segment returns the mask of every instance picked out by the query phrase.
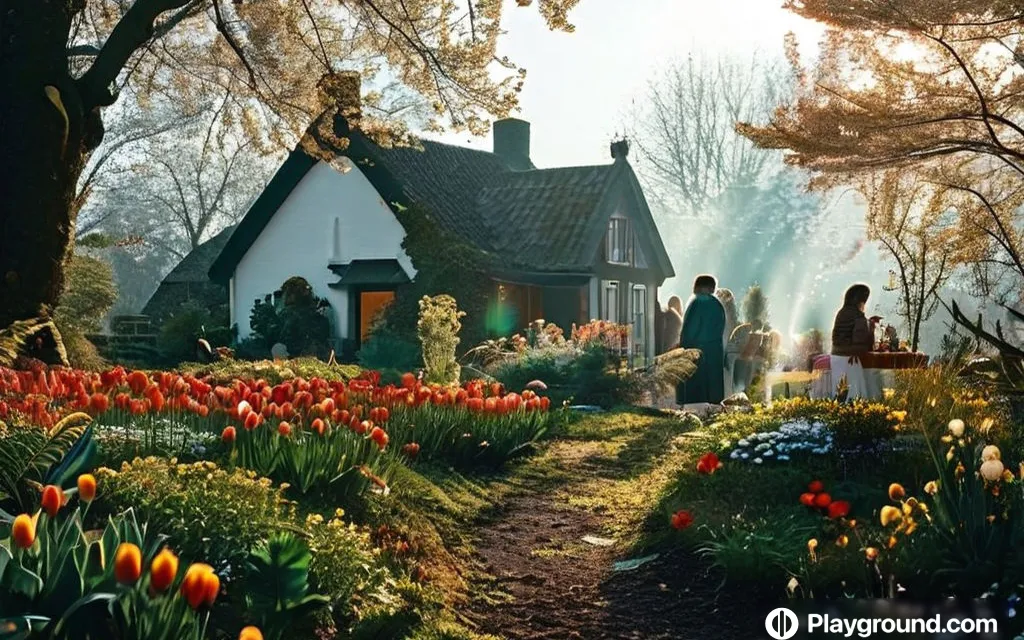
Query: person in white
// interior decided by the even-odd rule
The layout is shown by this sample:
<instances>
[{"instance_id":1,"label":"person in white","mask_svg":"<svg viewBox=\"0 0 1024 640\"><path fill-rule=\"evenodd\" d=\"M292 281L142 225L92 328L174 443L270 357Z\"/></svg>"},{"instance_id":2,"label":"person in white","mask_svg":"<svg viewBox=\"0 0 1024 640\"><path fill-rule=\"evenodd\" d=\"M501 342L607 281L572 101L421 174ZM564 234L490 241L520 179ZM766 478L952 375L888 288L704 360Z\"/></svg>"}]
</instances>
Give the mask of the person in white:
<instances>
[{"instance_id":1,"label":"person in white","mask_svg":"<svg viewBox=\"0 0 1024 640\"><path fill-rule=\"evenodd\" d=\"M864 354L872 351L874 344L874 327L881 318L875 315L869 319L865 314L866 305L870 295L870 288L864 284L854 284L845 292L843 305L837 312L832 329L831 370L833 384L838 385L844 378L848 387L847 399L871 397L871 392L861 359Z\"/></svg>"}]
</instances>

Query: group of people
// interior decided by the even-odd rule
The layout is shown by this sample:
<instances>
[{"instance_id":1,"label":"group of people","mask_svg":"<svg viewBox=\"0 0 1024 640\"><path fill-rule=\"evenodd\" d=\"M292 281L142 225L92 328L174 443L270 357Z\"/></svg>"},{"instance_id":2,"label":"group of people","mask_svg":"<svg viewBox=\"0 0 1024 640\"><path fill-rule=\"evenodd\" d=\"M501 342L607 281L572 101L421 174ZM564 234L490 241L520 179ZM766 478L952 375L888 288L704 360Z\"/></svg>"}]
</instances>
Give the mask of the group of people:
<instances>
[{"instance_id":1,"label":"group of people","mask_svg":"<svg viewBox=\"0 0 1024 640\"><path fill-rule=\"evenodd\" d=\"M718 289L716 279L710 275L700 275L694 281L692 297L684 308L680 299L674 295L669 301L667 309L658 308L658 352L663 353L677 347L700 350L701 354L696 371L690 379L679 385L676 395L677 404L707 403L716 404L732 394L746 391L756 375L780 348L782 336L777 331L738 322L735 298L729 289ZM830 366L832 381L844 381L848 398L868 397L871 393L861 358L874 349L876 328L881 318L876 316L867 317L865 309L872 290L866 284L854 284L846 290L842 306L835 316L831 334Z\"/></svg>"},{"instance_id":2,"label":"group of people","mask_svg":"<svg viewBox=\"0 0 1024 640\"><path fill-rule=\"evenodd\" d=\"M746 391L757 373L781 344L781 335L764 327L755 327L749 323L739 324L735 298L730 289L718 289L716 279L710 275L700 275L694 281L692 297L684 308L680 299L674 295L669 301L667 309L659 309L658 326L658 352L663 353L677 347L700 350L701 354L696 373L677 388L676 401L680 404L705 403L717 404L734 393Z\"/></svg>"}]
</instances>

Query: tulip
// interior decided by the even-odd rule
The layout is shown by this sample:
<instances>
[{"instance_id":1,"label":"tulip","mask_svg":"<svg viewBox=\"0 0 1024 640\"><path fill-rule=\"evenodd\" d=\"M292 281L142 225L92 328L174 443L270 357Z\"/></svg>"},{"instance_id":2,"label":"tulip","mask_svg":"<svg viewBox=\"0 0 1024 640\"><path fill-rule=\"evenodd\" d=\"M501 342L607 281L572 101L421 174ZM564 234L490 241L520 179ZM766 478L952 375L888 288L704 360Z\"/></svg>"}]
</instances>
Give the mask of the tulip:
<instances>
[{"instance_id":1,"label":"tulip","mask_svg":"<svg viewBox=\"0 0 1024 640\"><path fill-rule=\"evenodd\" d=\"M900 509L893 506L888 505L883 507L880 512L880 522L883 527L887 526L902 519L903 515Z\"/></svg>"},{"instance_id":2,"label":"tulip","mask_svg":"<svg viewBox=\"0 0 1024 640\"><path fill-rule=\"evenodd\" d=\"M820 508L827 508L832 502L831 496L827 493L820 493L815 496L814 502L814 506Z\"/></svg>"},{"instance_id":3,"label":"tulip","mask_svg":"<svg viewBox=\"0 0 1024 640\"><path fill-rule=\"evenodd\" d=\"M171 551L165 548L156 555L151 563L150 572L150 583L153 590L157 592L161 592L167 589L173 583L178 571L179 561L177 556Z\"/></svg>"},{"instance_id":4,"label":"tulip","mask_svg":"<svg viewBox=\"0 0 1024 640\"><path fill-rule=\"evenodd\" d=\"M278 432L280 436L284 437L288 437L291 435L292 429L291 425L287 421L282 421L278 426Z\"/></svg>"},{"instance_id":5,"label":"tulip","mask_svg":"<svg viewBox=\"0 0 1024 640\"><path fill-rule=\"evenodd\" d=\"M417 443L413 442L412 443L408 443L402 447L402 451L410 458L416 458L420 451L421 446Z\"/></svg>"},{"instance_id":6,"label":"tulip","mask_svg":"<svg viewBox=\"0 0 1024 640\"><path fill-rule=\"evenodd\" d=\"M991 459L984 462L980 468L980 474L987 482L995 482L1001 479L1005 468L1000 459Z\"/></svg>"},{"instance_id":7,"label":"tulip","mask_svg":"<svg viewBox=\"0 0 1024 640\"><path fill-rule=\"evenodd\" d=\"M81 501L90 502L94 499L96 494L97 484L95 477L91 474L81 474L77 480L78 494Z\"/></svg>"},{"instance_id":8,"label":"tulip","mask_svg":"<svg viewBox=\"0 0 1024 640\"><path fill-rule=\"evenodd\" d=\"M815 494L820 493L824 491L824 484L820 480L816 480L809 483L808 487L808 491Z\"/></svg>"},{"instance_id":9,"label":"tulip","mask_svg":"<svg viewBox=\"0 0 1024 640\"><path fill-rule=\"evenodd\" d=\"M898 501L904 498L906 494L904 487L898 483L891 483L888 489L888 495L891 501Z\"/></svg>"},{"instance_id":10,"label":"tulip","mask_svg":"<svg viewBox=\"0 0 1024 640\"><path fill-rule=\"evenodd\" d=\"M384 430L379 427L373 427L373 428L370 434L370 439L374 441L378 446L381 451L387 446L389 440L389 436Z\"/></svg>"},{"instance_id":11,"label":"tulip","mask_svg":"<svg viewBox=\"0 0 1024 640\"><path fill-rule=\"evenodd\" d=\"M965 425L963 420L957 419L952 419L948 424L948 430L954 437L958 438L963 436L965 429Z\"/></svg>"},{"instance_id":12,"label":"tulip","mask_svg":"<svg viewBox=\"0 0 1024 640\"><path fill-rule=\"evenodd\" d=\"M840 534L836 541L836 545L841 548L845 548L848 546L849 540L848 536L844 534Z\"/></svg>"},{"instance_id":13,"label":"tulip","mask_svg":"<svg viewBox=\"0 0 1024 640\"><path fill-rule=\"evenodd\" d=\"M227 444L233 444L236 440L237 434L235 426L228 426L224 428L221 438L223 442Z\"/></svg>"},{"instance_id":14,"label":"tulip","mask_svg":"<svg viewBox=\"0 0 1024 640\"><path fill-rule=\"evenodd\" d=\"M546 396L540 398L540 407L542 411L548 411L550 407L550 398Z\"/></svg>"},{"instance_id":15,"label":"tulip","mask_svg":"<svg viewBox=\"0 0 1024 640\"><path fill-rule=\"evenodd\" d=\"M250 431L254 429L259 425L260 419L260 415L251 411L247 413L244 419L244 428Z\"/></svg>"},{"instance_id":16,"label":"tulip","mask_svg":"<svg viewBox=\"0 0 1024 640\"><path fill-rule=\"evenodd\" d=\"M138 580L142 572L142 556L139 547L131 543L122 543L116 548L114 563L114 575L117 581L123 584L133 584Z\"/></svg>"},{"instance_id":17,"label":"tulip","mask_svg":"<svg viewBox=\"0 0 1024 640\"><path fill-rule=\"evenodd\" d=\"M694 519L689 511L685 510L680 510L671 515L670 523L673 528L677 530L683 530L693 525Z\"/></svg>"},{"instance_id":18,"label":"tulip","mask_svg":"<svg viewBox=\"0 0 1024 640\"><path fill-rule=\"evenodd\" d=\"M21 514L15 518L12 525L11 536L15 546L24 549L31 547L34 543L36 535L36 527L34 519L26 514Z\"/></svg>"},{"instance_id":19,"label":"tulip","mask_svg":"<svg viewBox=\"0 0 1024 640\"><path fill-rule=\"evenodd\" d=\"M865 550L865 556L868 561L875 561L878 557L879 553L877 548L873 547L867 547Z\"/></svg>"},{"instance_id":20,"label":"tulip","mask_svg":"<svg viewBox=\"0 0 1024 640\"><path fill-rule=\"evenodd\" d=\"M809 507L813 507L815 499L815 494L809 492L805 492L800 496L799 500L802 505Z\"/></svg>"},{"instance_id":21,"label":"tulip","mask_svg":"<svg viewBox=\"0 0 1024 640\"><path fill-rule=\"evenodd\" d=\"M241 631L238 640L265 640L260 630L254 626L246 626Z\"/></svg>"},{"instance_id":22,"label":"tulip","mask_svg":"<svg viewBox=\"0 0 1024 640\"><path fill-rule=\"evenodd\" d=\"M317 418L312 421L311 425L311 429L321 436L324 434L326 427L325 423L321 418Z\"/></svg>"},{"instance_id":23,"label":"tulip","mask_svg":"<svg viewBox=\"0 0 1024 640\"><path fill-rule=\"evenodd\" d=\"M984 448L982 452L981 457L983 461L1001 460L1001 453L998 447L994 445L989 445Z\"/></svg>"},{"instance_id":24,"label":"tulip","mask_svg":"<svg viewBox=\"0 0 1024 640\"><path fill-rule=\"evenodd\" d=\"M701 456L696 467L698 473L707 474L709 475L713 473L723 465L716 454L712 452L708 452Z\"/></svg>"},{"instance_id":25,"label":"tulip","mask_svg":"<svg viewBox=\"0 0 1024 640\"><path fill-rule=\"evenodd\" d=\"M194 563L188 569L181 583L181 592L192 608L197 609L203 606L211 606L219 592L220 583L219 578L208 564Z\"/></svg>"},{"instance_id":26,"label":"tulip","mask_svg":"<svg viewBox=\"0 0 1024 640\"><path fill-rule=\"evenodd\" d=\"M851 509L849 501L839 500L830 503L827 508L827 514L830 519L836 519L846 517L849 513Z\"/></svg>"},{"instance_id":27,"label":"tulip","mask_svg":"<svg viewBox=\"0 0 1024 640\"><path fill-rule=\"evenodd\" d=\"M924 486L924 491L930 495L934 495L939 491L939 486L937 482L933 480L934 481L928 481Z\"/></svg>"},{"instance_id":28,"label":"tulip","mask_svg":"<svg viewBox=\"0 0 1024 640\"><path fill-rule=\"evenodd\" d=\"M98 415L108 411L110 401L107 395L102 393L94 393L89 399L89 408L92 413Z\"/></svg>"},{"instance_id":29,"label":"tulip","mask_svg":"<svg viewBox=\"0 0 1024 640\"><path fill-rule=\"evenodd\" d=\"M43 509L50 518L55 518L64 501L64 493L60 488L54 485L47 485L43 490L42 494L41 505Z\"/></svg>"}]
</instances>

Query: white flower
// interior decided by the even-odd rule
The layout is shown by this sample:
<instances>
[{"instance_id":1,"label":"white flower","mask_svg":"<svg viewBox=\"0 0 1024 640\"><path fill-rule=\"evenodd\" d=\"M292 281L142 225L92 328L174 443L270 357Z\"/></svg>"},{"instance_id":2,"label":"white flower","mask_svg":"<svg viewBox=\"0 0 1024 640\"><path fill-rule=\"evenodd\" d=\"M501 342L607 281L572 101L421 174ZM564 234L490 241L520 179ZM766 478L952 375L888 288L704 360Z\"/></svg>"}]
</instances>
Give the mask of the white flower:
<instances>
[{"instance_id":1,"label":"white flower","mask_svg":"<svg viewBox=\"0 0 1024 640\"><path fill-rule=\"evenodd\" d=\"M756 457L758 458L754 458L753 461L756 464L762 464L763 462L762 458L760 457Z\"/></svg>"},{"instance_id":2,"label":"white flower","mask_svg":"<svg viewBox=\"0 0 1024 640\"><path fill-rule=\"evenodd\" d=\"M767 449L761 454L765 457L772 457L776 454L775 453L772 449Z\"/></svg>"},{"instance_id":3,"label":"white flower","mask_svg":"<svg viewBox=\"0 0 1024 640\"><path fill-rule=\"evenodd\" d=\"M998 447L994 445L987 445L983 450L981 456L983 461L1001 460L1001 453Z\"/></svg>"},{"instance_id":4,"label":"white flower","mask_svg":"<svg viewBox=\"0 0 1024 640\"><path fill-rule=\"evenodd\" d=\"M746 460L749 458L749 454L745 452L743 452L740 457L742 458L740 459Z\"/></svg>"},{"instance_id":5,"label":"white flower","mask_svg":"<svg viewBox=\"0 0 1024 640\"><path fill-rule=\"evenodd\" d=\"M741 447L745 447L749 446L749 441L746 439L740 439L737 444Z\"/></svg>"},{"instance_id":6,"label":"white flower","mask_svg":"<svg viewBox=\"0 0 1024 640\"><path fill-rule=\"evenodd\" d=\"M737 449L735 449L731 452L730 457L732 459L738 459L740 456L740 451Z\"/></svg>"},{"instance_id":7,"label":"white flower","mask_svg":"<svg viewBox=\"0 0 1024 640\"><path fill-rule=\"evenodd\" d=\"M982 476L986 481L993 482L997 481L1002 477L1004 469L1003 463L997 459L991 459L983 463L980 468L980 472Z\"/></svg>"},{"instance_id":8,"label":"white flower","mask_svg":"<svg viewBox=\"0 0 1024 640\"><path fill-rule=\"evenodd\" d=\"M960 438L963 434L965 429L965 425L963 421L959 419L952 419L948 424L948 429L951 434L955 437Z\"/></svg>"}]
</instances>

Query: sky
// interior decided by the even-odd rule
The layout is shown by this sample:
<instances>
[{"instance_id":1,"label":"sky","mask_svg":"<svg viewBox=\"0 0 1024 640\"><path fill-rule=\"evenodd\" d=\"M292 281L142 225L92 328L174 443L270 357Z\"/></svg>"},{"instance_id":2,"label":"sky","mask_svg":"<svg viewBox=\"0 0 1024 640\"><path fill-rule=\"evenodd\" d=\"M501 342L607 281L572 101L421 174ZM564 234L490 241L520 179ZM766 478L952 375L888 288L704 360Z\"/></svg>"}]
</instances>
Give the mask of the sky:
<instances>
[{"instance_id":1,"label":"sky","mask_svg":"<svg viewBox=\"0 0 1024 640\"><path fill-rule=\"evenodd\" d=\"M670 59L731 52L744 58L756 52L781 58L785 34L794 32L804 54L813 50L822 33L820 26L781 9L782 0L583 0L569 16L576 29L574 33L550 32L535 7L518 8L514 0L506 0L501 52L528 70L517 117L531 122L531 157L538 168L610 162L608 144L624 131L633 100L641 100L646 87ZM448 134L439 138L446 142L490 150L490 137L477 138L467 134Z\"/></svg>"}]
</instances>

